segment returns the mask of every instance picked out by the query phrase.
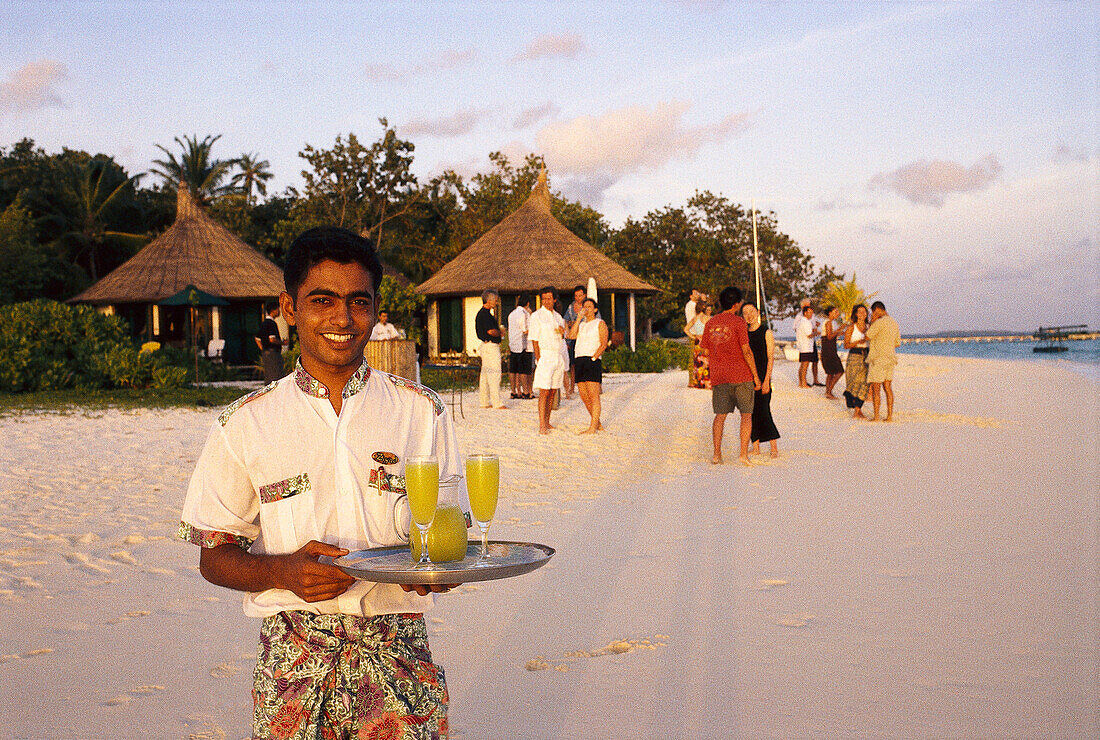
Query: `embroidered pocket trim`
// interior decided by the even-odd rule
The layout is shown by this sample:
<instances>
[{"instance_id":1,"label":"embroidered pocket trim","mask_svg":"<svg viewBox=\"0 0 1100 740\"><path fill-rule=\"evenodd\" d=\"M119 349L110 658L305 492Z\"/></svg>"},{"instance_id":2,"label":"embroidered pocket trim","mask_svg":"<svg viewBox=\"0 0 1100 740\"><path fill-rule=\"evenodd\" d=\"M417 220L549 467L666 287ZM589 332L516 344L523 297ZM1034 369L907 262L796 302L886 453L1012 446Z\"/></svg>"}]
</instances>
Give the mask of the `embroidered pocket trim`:
<instances>
[{"instance_id":1,"label":"embroidered pocket trim","mask_svg":"<svg viewBox=\"0 0 1100 740\"><path fill-rule=\"evenodd\" d=\"M310 484L307 472L275 483L259 487L259 495L262 503L272 503L310 490Z\"/></svg>"}]
</instances>

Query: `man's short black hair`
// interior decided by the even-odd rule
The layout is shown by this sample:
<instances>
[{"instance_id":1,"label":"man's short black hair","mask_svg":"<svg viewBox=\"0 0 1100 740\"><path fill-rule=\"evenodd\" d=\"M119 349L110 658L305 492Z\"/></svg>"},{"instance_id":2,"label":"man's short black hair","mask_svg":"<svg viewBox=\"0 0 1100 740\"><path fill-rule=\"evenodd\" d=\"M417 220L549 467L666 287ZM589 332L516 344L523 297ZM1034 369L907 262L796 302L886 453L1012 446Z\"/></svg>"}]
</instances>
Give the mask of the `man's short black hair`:
<instances>
[{"instance_id":1,"label":"man's short black hair","mask_svg":"<svg viewBox=\"0 0 1100 740\"><path fill-rule=\"evenodd\" d=\"M523 293L518 296L517 301L517 306L521 307L525 306L529 306L532 300L530 295Z\"/></svg>"},{"instance_id":2,"label":"man's short black hair","mask_svg":"<svg viewBox=\"0 0 1100 740\"><path fill-rule=\"evenodd\" d=\"M540 296L546 293L552 293L556 298L557 294L556 289L551 286L547 286L540 289L539 294Z\"/></svg>"},{"instance_id":3,"label":"man's short black hair","mask_svg":"<svg viewBox=\"0 0 1100 740\"><path fill-rule=\"evenodd\" d=\"M724 312L731 309L736 305L742 301L743 294L740 288L733 286L729 286L722 290L719 296L719 302Z\"/></svg>"},{"instance_id":4,"label":"man's short black hair","mask_svg":"<svg viewBox=\"0 0 1100 740\"><path fill-rule=\"evenodd\" d=\"M585 286L581 285L576 285L573 290L574 295L579 291L584 292L587 296L587 291Z\"/></svg>"},{"instance_id":5,"label":"man's short black hair","mask_svg":"<svg viewBox=\"0 0 1100 740\"><path fill-rule=\"evenodd\" d=\"M279 302L276 300L269 300L264 303L264 309L265 315L270 315L274 311L279 308Z\"/></svg>"},{"instance_id":6,"label":"man's short black hair","mask_svg":"<svg viewBox=\"0 0 1100 740\"><path fill-rule=\"evenodd\" d=\"M323 226L310 229L302 233L293 241L288 250L284 270L284 285L292 300L296 300L298 290L304 281L309 269L323 261L329 260L342 264L358 263L371 274L373 292L377 296L382 277L382 268L376 250L370 240L344 228L332 226Z\"/></svg>"},{"instance_id":7,"label":"man's short black hair","mask_svg":"<svg viewBox=\"0 0 1100 740\"><path fill-rule=\"evenodd\" d=\"M871 310L873 313L877 309L881 309L886 312L885 304L881 301L876 301L872 303Z\"/></svg>"}]
</instances>

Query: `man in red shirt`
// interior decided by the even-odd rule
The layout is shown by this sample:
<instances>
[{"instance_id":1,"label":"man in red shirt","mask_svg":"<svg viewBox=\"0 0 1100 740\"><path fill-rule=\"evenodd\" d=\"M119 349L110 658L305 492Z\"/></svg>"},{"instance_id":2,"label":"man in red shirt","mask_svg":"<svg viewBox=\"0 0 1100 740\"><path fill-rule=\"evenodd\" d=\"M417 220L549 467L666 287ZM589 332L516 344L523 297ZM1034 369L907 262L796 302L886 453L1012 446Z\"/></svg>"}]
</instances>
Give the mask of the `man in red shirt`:
<instances>
[{"instance_id":1,"label":"man in red shirt","mask_svg":"<svg viewBox=\"0 0 1100 740\"><path fill-rule=\"evenodd\" d=\"M740 413L740 462L749 466L748 452L750 440L754 392L762 387L749 343L747 324L738 314L743 302L742 291L736 287L726 287L719 296L719 303L724 311L708 321L701 339L701 346L708 351L712 394L712 407L715 414L713 425L713 464L722 464L721 446L726 416L736 408Z\"/></svg>"}]
</instances>

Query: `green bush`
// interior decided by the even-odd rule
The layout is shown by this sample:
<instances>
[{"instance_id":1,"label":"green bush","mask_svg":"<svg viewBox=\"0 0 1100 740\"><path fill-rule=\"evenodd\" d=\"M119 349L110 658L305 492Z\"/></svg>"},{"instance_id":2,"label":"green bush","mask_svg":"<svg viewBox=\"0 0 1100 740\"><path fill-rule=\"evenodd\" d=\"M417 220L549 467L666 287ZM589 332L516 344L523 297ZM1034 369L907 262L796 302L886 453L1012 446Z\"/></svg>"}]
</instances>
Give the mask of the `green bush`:
<instances>
[{"instance_id":1,"label":"green bush","mask_svg":"<svg viewBox=\"0 0 1100 740\"><path fill-rule=\"evenodd\" d=\"M156 382L182 384L179 373L162 371L171 365L168 358L157 353L140 353L130 340L125 323L119 317L103 315L90 306L71 306L42 299L0 307L0 392L55 390L73 387L90 389L115 387L144 388ZM154 371L161 371L155 380Z\"/></svg>"},{"instance_id":2,"label":"green bush","mask_svg":"<svg viewBox=\"0 0 1100 740\"><path fill-rule=\"evenodd\" d=\"M652 339L638 345L636 352L632 352L629 346L623 345L606 351L601 358L604 371L609 373L622 372L645 373L662 372L668 368L689 369L691 361L691 353L690 346L680 343L662 339Z\"/></svg>"}]
</instances>

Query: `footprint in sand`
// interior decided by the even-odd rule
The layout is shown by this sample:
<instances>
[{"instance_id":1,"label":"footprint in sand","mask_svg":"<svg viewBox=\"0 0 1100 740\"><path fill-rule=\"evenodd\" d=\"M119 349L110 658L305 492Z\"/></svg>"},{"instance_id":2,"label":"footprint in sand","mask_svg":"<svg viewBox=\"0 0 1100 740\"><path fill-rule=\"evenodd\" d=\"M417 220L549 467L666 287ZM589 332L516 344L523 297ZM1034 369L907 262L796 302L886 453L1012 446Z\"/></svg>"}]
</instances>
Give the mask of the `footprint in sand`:
<instances>
[{"instance_id":1,"label":"footprint in sand","mask_svg":"<svg viewBox=\"0 0 1100 740\"><path fill-rule=\"evenodd\" d=\"M779 587L785 586L789 584L789 581L784 579L766 579L760 581L759 590L765 591L769 591Z\"/></svg>"},{"instance_id":2,"label":"footprint in sand","mask_svg":"<svg viewBox=\"0 0 1100 740\"><path fill-rule=\"evenodd\" d=\"M143 685L130 690L128 693L117 696L107 700L104 705L111 706L117 706L127 704L131 702L136 698L144 696L150 696L156 693L164 690L164 686L156 685Z\"/></svg>"},{"instance_id":3,"label":"footprint in sand","mask_svg":"<svg viewBox=\"0 0 1100 740\"><path fill-rule=\"evenodd\" d=\"M240 667L238 664L231 662L224 662L217 665L210 670L210 676L217 678L227 678L232 676L240 671Z\"/></svg>"},{"instance_id":4,"label":"footprint in sand","mask_svg":"<svg viewBox=\"0 0 1100 740\"><path fill-rule=\"evenodd\" d=\"M138 561L127 551L118 551L110 554L110 557L115 561L131 565L138 565Z\"/></svg>"},{"instance_id":5,"label":"footprint in sand","mask_svg":"<svg viewBox=\"0 0 1100 740\"><path fill-rule=\"evenodd\" d=\"M84 571L91 574L110 574L110 569L93 562L85 553L72 553L64 556L66 561Z\"/></svg>"},{"instance_id":6,"label":"footprint in sand","mask_svg":"<svg viewBox=\"0 0 1100 740\"><path fill-rule=\"evenodd\" d=\"M644 650L655 650L667 645L668 636L663 634L655 634L652 639L644 638L637 639L627 638L615 640L602 647L589 650L577 650L564 652L562 657L568 660L626 654ZM537 656L525 663L525 669L529 671L538 671L552 668L557 671L564 672L569 670L569 664L555 659L553 663L544 656Z\"/></svg>"},{"instance_id":7,"label":"footprint in sand","mask_svg":"<svg viewBox=\"0 0 1100 740\"><path fill-rule=\"evenodd\" d=\"M780 626L790 628L803 628L807 626L816 619L815 615L807 613L799 613L795 614L787 614L776 622Z\"/></svg>"}]
</instances>

